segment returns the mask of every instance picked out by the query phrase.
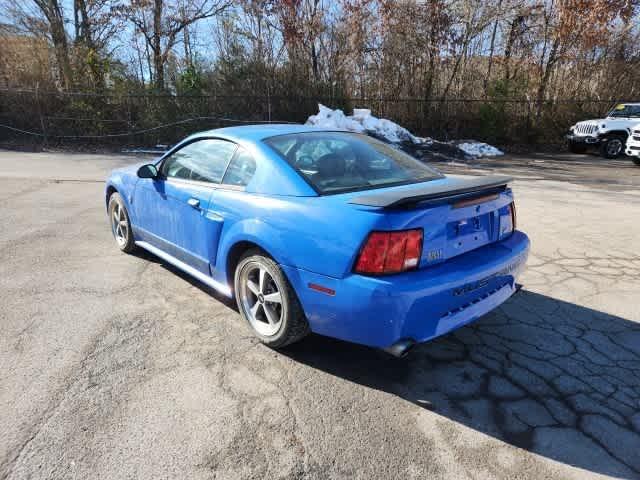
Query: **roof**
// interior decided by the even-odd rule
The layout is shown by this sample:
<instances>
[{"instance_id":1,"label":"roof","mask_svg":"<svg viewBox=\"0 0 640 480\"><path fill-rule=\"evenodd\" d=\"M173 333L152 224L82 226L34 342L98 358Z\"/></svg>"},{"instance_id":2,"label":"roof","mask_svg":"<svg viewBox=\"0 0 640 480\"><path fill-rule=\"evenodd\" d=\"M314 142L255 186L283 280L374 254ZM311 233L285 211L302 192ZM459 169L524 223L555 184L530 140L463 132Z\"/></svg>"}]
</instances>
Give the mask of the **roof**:
<instances>
[{"instance_id":1,"label":"roof","mask_svg":"<svg viewBox=\"0 0 640 480\"><path fill-rule=\"evenodd\" d=\"M230 139L240 139L258 141L269 137L288 134L321 131L335 131L335 129L330 129L319 127L300 124L257 124L253 125L248 125L227 127L199 132L192 136L217 136Z\"/></svg>"},{"instance_id":2,"label":"roof","mask_svg":"<svg viewBox=\"0 0 640 480\"><path fill-rule=\"evenodd\" d=\"M273 136L297 133L329 131L337 131L337 130L299 124L256 124L221 128L198 132L191 135L175 145L163 155L163 159L186 144L195 140L207 138L217 138L234 142L246 148L261 163L261 159L268 163L269 168L257 168L254 176L246 188L246 192L273 195L286 195L304 197L314 197L318 195L304 178L295 172L286 160L273 149L268 147L262 140Z\"/></svg>"}]
</instances>

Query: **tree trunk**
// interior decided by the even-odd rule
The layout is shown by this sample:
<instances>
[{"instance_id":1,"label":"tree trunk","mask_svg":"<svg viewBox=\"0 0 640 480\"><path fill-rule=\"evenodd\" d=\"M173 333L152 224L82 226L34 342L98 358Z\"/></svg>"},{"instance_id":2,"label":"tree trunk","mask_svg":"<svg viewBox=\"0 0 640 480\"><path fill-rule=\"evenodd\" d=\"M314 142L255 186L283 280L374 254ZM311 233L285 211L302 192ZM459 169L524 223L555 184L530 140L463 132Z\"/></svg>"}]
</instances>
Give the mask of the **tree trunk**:
<instances>
[{"instance_id":1,"label":"tree trunk","mask_svg":"<svg viewBox=\"0 0 640 480\"><path fill-rule=\"evenodd\" d=\"M72 71L69 58L67 38L61 21L60 24L51 24L51 34L60 78L64 88L69 88L72 80Z\"/></svg>"},{"instance_id":2,"label":"tree trunk","mask_svg":"<svg viewBox=\"0 0 640 480\"><path fill-rule=\"evenodd\" d=\"M426 76L423 96L425 100L430 100L432 96L435 77L435 66L438 49L437 42L438 44L438 25L435 21L431 26L429 34L428 59L428 72Z\"/></svg>"},{"instance_id":3,"label":"tree trunk","mask_svg":"<svg viewBox=\"0 0 640 480\"><path fill-rule=\"evenodd\" d=\"M318 55L316 50L315 41L312 40L311 45L311 51L312 69L313 77L315 82L318 83L319 79Z\"/></svg>"},{"instance_id":4,"label":"tree trunk","mask_svg":"<svg viewBox=\"0 0 640 480\"><path fill-rule=\"evenodd\" d=\"M518 30L524 20L524 16L518 15L512 21L507 42L505 46L504 59L505 66L504 69L505 73L504 78L507 82L510 78L510 61L512 54L513 47L518 36Z\"/></svg>"},{"instance_id":5,"label":"tree trunk","mask_svg":"<svg viewBox=\"0 0 640 480\"><path fill-rule=\"evenodd\" d=\"M551 74L557 59L557 55L560 42L558 37L556 36L549 52L549 57L543 70L537 93L537 107L536 118L539 119L541 115L547 88Z\"/></svg>"},{"instance_id":6,"label":"tree trunk","mask_svg":"<svg viewBox=\"0 0 640 480\"><path fill-rule=\"evenodd\" d=\"M90 27L89 18L87 9L86 0L74 0L74 15L75 37L75 41L82 44L88 48L94 48Z\"/></svg>"},{"instance_id":7,"label":"tree trunk","mask_svg":"<svg viewBox=\"0 0 640 480\"><path fill-rule=\"evenodd\" d=\"M153 36L152 41L152 47L154 70L155 84L156 88L161 90L164 89L165 84L164 73L164 67L165 59L162 53L162 47L161 43L162 33L162 22L163 0L154 0Z\"/></svg>"},{"instance_id":8,"label":"tree trunk","mask_svg":"<svg viewBox=\"0 0 640 480\"><path fill-rule=\"evenodd\" d=\"M484 82L484 93L486 98L488 92L488 88L490 80L492 70L494 54L495 50L495 42L497 33L498 23L498 17L496 17L493 28L490 43L489 57L486 76ZM502 0L498 1L498 10L500 9L502 4Z\"/></svg>"},{"instance_id":9,"label":"tree trunk","mask_svg":"<svg viewBox=\"0 0 640 480\"><path fill-rule=\"evenodd\" d=\"M48 21L49 31L54 48L59 77L63 88L67 88L71 85L72 77L72 71L69 56L69 51L62 10L57 0L35 0L36 4Z\"/></svg>"},{"instance_id":10,"label":"tree trunk","mask_svg":"<svg viewBox=\"0 0 640 480\"><path fill-rule=\"evenodd\" d=\"M189 28L185 27L183 31L183 41L185 61L186 66L189 68L193 67L193 61L191 45L190 41Z\"/></svg>"},{"instance_id":11,"label":"tree trunk","mask_svg":"<svg viewBox=\"0 0 640 480\"><path fill-rule=\"evenodd\" d=\"M446 85L441 97L440 101L443 102L445 101L451 87L456 76L458 72L459 67L464 57L465 57L468 46L470 40L469 36L469 32L467 31L464 39L462 49L460 53L457 57L451 74Z\"/></svg>"}]
</instances>

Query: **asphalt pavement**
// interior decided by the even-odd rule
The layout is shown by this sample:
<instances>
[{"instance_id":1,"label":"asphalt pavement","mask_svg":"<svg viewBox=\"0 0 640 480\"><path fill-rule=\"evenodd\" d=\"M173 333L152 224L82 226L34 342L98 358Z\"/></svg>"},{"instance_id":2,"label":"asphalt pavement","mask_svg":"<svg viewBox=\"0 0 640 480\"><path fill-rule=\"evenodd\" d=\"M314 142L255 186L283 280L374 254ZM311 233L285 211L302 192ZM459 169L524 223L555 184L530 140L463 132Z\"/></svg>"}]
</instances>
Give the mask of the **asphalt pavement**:
<instances>
[{"instance_id":1,"label":"asphalt pavement","mask_svg":"<svg viewBox=\"0 0 640 480\"><path fill-rule=\"evenodd\" d=\"M259 345L230 302L149 254L124 255L116 248L105 214L103 182L110 168L144 160L144 156L0 152L0 413L0 479L312 478L407 479L640 478L640 169L627 160L605 160L593 155L538 154L479 161L470 165L440 162L437 167L452 173L505 173L514 175L519 227L532 239L532 252L523 279L524 289L500 308L466 328L418 347L401 361L375 350L314 335L280 353Z\"/></svg>"}]
</instances>

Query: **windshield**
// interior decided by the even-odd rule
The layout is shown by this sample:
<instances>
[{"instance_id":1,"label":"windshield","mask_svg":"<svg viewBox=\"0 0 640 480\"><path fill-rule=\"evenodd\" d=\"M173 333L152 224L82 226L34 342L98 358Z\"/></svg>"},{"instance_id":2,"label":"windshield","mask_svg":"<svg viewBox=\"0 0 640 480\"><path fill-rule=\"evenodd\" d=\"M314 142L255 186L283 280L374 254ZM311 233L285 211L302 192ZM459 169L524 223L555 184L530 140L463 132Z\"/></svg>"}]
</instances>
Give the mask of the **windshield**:
<instances>
[{"instance_id":1,"label":"windshield","mask_svg":"<svg viewBox=\"0 0 640 480\"><path fill-rule=\"evenodd\" d=\"M370 189L386 186L414 183L443 178L440 173L405 153L369 136L345 132L307 132L271 137L263 140L299 172L319 193L337 193L346 191Z\"/></svg>"},{"instance_id":2,"label":"windshield","mask_svg":"<svg viewBox=\"0 0 640 480\"><path fill-rule=\"evenodd\" d=\"M607 115L610 117L640 117L640 105L631 105L619 104Z\"/></svg>"}]
</instances>

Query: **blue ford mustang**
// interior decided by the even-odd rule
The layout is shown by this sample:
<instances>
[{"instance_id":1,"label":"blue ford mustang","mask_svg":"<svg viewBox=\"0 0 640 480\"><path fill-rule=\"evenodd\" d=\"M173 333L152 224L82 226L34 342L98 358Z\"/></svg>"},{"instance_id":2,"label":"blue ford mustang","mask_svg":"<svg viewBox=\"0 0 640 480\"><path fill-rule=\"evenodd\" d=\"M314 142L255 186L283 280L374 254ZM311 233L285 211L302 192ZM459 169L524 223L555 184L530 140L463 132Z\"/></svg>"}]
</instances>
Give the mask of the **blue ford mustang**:
<instances>
[{"instance_id":1,"label":"blue ford mustang","mask_svg":"<svg viewBox=\"0 0 640 480\"><path fill-rule=\"evenodd\" d=\"M516 278L525 265L529 247L527 235L515 229L516 214L508 177L447 177L393 147L365 135L297 125L264 125L224 128L191 135L152 164L114 170L106 182L106 203L113 233L119 248L126 253L141 247L229 297L235 297L240 311L261 341L274 348L293 343L311 332L382 348L397 356L403 355L415 342L423 342L471 322L501 304L516 291Z\"/></svg>"}]
</instances>

